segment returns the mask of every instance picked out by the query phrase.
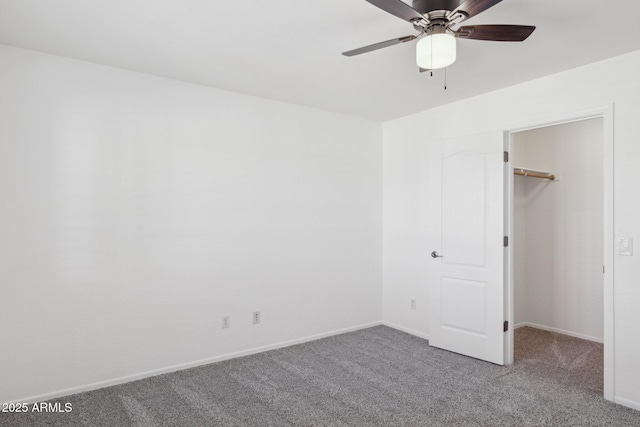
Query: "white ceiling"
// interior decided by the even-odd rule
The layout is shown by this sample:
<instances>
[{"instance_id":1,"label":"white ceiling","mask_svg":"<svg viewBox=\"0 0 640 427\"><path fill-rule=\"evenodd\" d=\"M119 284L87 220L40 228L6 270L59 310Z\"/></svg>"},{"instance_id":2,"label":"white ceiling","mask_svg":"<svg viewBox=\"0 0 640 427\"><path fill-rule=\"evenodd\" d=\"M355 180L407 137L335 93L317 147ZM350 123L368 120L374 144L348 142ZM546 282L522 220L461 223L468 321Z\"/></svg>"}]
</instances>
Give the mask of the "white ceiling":
<instances>
[{"instance_id":1,"label":"white ceiling","mask_svg":"<svg viewBox=\"0 0 640 427\"><path fill-rule=\"evenodd\" d=\"M632 51L640 49L640 27L635 23L640 7L640 2L627 0L505 0L465 24L521 24L537 26L537 30L524 43L502 43L467 40L458 40L458 61L448 69L448 90L443 90L443 71L432 76L416 71L414 41L347 59L341 52L377 42L416 33L410 24L384 12L364 0L256 0L252 2L231 0L0 0L0 43L69 57L243 93L380 121L384 121Z\"/></svg>"}]
</instances>

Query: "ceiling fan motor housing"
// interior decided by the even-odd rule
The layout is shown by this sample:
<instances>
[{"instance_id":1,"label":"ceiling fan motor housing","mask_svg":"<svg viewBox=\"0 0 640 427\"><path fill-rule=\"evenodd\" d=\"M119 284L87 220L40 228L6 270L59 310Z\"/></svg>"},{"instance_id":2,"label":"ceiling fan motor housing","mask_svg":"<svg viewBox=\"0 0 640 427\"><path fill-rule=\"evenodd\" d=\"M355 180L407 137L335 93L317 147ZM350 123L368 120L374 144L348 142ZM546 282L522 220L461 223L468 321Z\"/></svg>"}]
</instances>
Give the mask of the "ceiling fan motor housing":
<instances>
[{"instance_id":1,"label":"ceiling fan motor housing","mask_svg":"<svg viewBox=\"0 0 640 427\"><path fill-rule=\"evenodd\" d=\"M433 22L431 22L428 26L426 30L426 34L428 35L443 34L447 33L448 27L446 23L447 22L441 21L439 22L437 21Z\"/></svg>"},{"instance_id":2,"label":"ceiling fan motor housing","mask_svg":"<svg viewBox=\"0 0 640 427\"><path fill-rule=\"evenodd\" d=\"M464 0L412 0L412 7L416 10L422 14L438 10L449 11L455 10L458 6L464 2Z\"/></svg>"}]
</instances>

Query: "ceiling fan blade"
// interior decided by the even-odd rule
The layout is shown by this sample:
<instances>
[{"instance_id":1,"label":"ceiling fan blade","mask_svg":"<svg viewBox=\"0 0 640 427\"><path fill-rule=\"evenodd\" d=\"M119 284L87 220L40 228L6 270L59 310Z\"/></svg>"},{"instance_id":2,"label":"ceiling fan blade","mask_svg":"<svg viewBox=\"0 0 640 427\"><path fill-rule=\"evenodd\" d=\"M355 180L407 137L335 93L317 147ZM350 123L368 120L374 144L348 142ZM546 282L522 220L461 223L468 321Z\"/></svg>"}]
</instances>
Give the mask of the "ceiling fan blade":
<instances>
[{"instance_id":1,"label":"ceiling fan blade","mask_svg":"<svg viewBox=\"0 0 640 427\"><path fill-rule=\"evenodd\" d=\"M477 25L475 26L463 26L456 31L456 37L477 40L479 40L513 42L520 42L525 40L532 34L536 27L534 26L512 25Z\"/></svg>"},{"instance_id":2,"label":"ceiling fan blade","mask_svg":"<svg viewBox=\"0 0 640 427\"><path fill-rule=\"evenodd\" d=\"M488 9L501 2L503 0L465 0L453 13L459 12L463 12L469 18L479 14Z\"/></svg>"},{"instance_id":3,"label":"ceiling fan blade","mask_svg":"<svg viewBox=\"0 0 640 427\"><path fill-rule=\"evenodd\" d=\"M357 55L380 49L397 44L404 43L415 39L418 36L412 35L390 40L374 44L356 49L342 53L343 55L348 57Z\"/></svg>"},{"instance_id":4,"label":"ceiling fan blade","mask_svg":"<svg viewBox=\"0 0 640 427\"><path fill-rule=\"evenodd\" d=\"M389 13L409 22L416 20L423 19L423 16L417 11L407 4L400 0L365 0L370 3Z\"/></svg>"}]
</instances>

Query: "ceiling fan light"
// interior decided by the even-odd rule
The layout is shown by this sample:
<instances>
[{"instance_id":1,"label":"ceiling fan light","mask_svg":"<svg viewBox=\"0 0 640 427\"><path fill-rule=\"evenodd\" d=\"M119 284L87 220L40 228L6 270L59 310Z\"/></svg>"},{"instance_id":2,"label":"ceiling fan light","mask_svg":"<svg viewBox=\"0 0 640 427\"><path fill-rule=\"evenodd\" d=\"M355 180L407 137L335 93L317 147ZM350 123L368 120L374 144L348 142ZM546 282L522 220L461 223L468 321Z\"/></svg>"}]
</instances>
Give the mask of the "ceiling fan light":
<instances>
[{"instance_id":1,"label":"ceiling fan light","mask_svg":"<svg viewBox=\"0 0 640 427\"><path fill-rule=\"evenodd\" d=\"M442 68L449 66L456 61L456 40L454 36L444 33L425 36L416 43L416 61L419 68L432 70Z\"/></svg>"}]
</instances>

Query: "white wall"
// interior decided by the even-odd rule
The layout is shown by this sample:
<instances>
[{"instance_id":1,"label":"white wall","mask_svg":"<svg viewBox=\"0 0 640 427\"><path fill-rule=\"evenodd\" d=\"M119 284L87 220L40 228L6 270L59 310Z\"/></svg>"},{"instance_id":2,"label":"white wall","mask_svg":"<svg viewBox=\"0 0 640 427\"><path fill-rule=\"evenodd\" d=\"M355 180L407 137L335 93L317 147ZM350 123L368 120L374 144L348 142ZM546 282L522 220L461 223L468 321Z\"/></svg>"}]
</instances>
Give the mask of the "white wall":
<instances>
[{"instance_id":1,"label":"white wall","mask_svg":"<svg viewBox=\"0 0 640 427\"><path fill-rule=\"evenodd\" d=\"M514 176L514 230L511 241L514 246L514 315L516 325L524 323L602 342L604 325L603 298L603 143L604 137L603 120L599 118L513 133L510 150L511 165L552 172L558 178L554 181L528 177Z\"/></svg>"},{"instance_id":2,"label":"white wall","mask_svg":"<svg viewBox=\"0 0 640 427\"><path fill-rule=\"evenodd\" d=\"M73 60L0 46L0 402L45 396L213 358L228 354L381 321L381 124ZM262 312L261 325L250 324L253 310ZM221 330L222 315L231 315L231 329Z\"/></svg>"},{"instance_id":3,"label":"white wall","mask_svg":"<svg viewBox=\"0 0 640 427\"><path fill-rule=\"evenodd\" d=\"M430 208L424 196L429 184L428 161L429 151L442 139L491 131L516 129L536 125L615 103L615 238L640 236L640 222L638 214L640 207L640 168L640 145L637 140L640 133L640 79L636 78L640 65L640 51L630 54L483 95L385 123L383 130L383 176L384 181L383 210L383 288L384 299L383 316L385 321L428 335L426 279L429 259L428 253L435 248L430 217ZM616 401L640 408L640 343L638 331L640 320L640 285L640 263L637 256L626 257L616 256L614 266L615 292L615 378L614 393ZM410 311L408 302L411 297L417 297L418 310ZM455 90L455 82L450 82L448 90Z\"/></svg>"}]
</instances>

